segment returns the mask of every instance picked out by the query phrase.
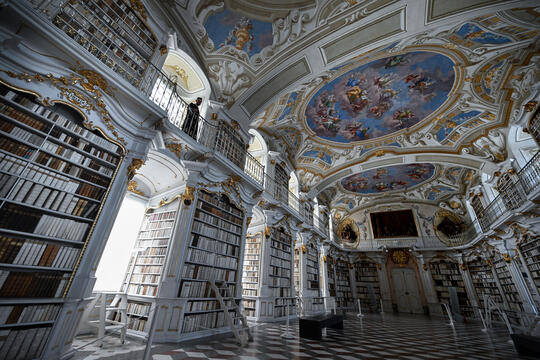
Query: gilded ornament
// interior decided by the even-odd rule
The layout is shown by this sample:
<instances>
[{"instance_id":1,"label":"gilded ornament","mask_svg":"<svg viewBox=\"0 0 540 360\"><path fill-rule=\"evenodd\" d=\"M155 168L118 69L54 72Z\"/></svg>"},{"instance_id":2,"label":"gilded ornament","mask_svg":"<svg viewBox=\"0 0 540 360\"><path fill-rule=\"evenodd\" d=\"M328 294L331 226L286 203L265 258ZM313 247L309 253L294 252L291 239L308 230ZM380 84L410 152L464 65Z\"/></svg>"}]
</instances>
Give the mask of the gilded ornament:
<instances>
[{"instance_id":1,"label":"gilded ornament","mask_svg":"<svg viewBox=\"0 0 540 360\"><path fill-rule=\"evenodd\" d=\"M267 239L270 238L271 231L269 227L267 226L265 226L264 234Z\"/></svg>"},{"instance_id":2,"label":"gilded ornament","mask_svg":"<svg viewBox=\"0 0 540 360\"><path fill-rule=\"evenodd\" d=\"M408 263L409 261L409 255L407 252L397 249L399 250L393 250L391 253L391 258L394 264L400 265L402 266Z\"/></svg>"},{"instance_id":3,"label":"gilded ornament","mask_svg":"<svg viewBox=\"0 0 540 360\"><path fill-rule=\"evenodd\" d=\"M186 206L190 206L194 199L194 196L195 188L190 186L186 186L184 194L182 195L182 199L184 203Z\"/></svg>"},{"instance_id":4,"label":"gilded ornament","mask_svg":"<svg viewBox=\"0 0 540 360\"><path fill-rule=\"evenodd\" d=\"M467 269L466 265L465 264L461 264L459 265L461 270L464 271L468 270Z\"/></svg>"},{"instance_id":5,"label":"gilded ornament","mask_svg":"<svg viewBox=\"0 0 540 360\"><path fill-rule=\"evenodd\" d=\"M485 260L488 266L492 267L493 265L491 260L489 259L487 259Z\"/></svg>"},{"instance_id":6,"label":"gilded ornament","mask_svg":"<svg viewBox=\"0 0 540 360\"><path fill-rule=\"evenodd\" d=\"M302 245L301 250L302 248L302 253L306 253L307 251L307 247L304 245Z\"/></svg>"},{"instance_id":7,"label":"gilded ornament","mask_svg":"<svg viewBox=\"0 0 540 360\"><path fill-rule=\"evenodd\" d=\"M252 217L247 217L246 222L246 227L250 227L249 226L252 220Z\"/></svg>"},{"instance_id":8,"label":"gilded ornament","mask_svg":"<svg viewBox=\"0 0 540 360\"><path fill-rule=\"evenodd\" d=\"M182 146L182 144L178 143L168 143L164 145L179 158L181 158L181 153L183 149ZM187 145L184 145L185 150L187 150L189 149Z\"/></svg>"},{"instance_id":9,"label":"gilded ornament","mask_svg":"<svg viewBox=\"0 0 540 360\"><path fill-rule=\"evenodd\" d=\"M130 180L128 183L128 191L130 191L137 194L142 196L146 196L141 190L137 189L138 184L137 183L135 180Z\"/></svg>"},{"instance_id":10,"label":"gilded ornament","mask_svg":"<svg viewBox=\"0 0 540 360\"><path fill-rule=\"evenodd\" d=\"M140 0L130 0L130 7L141 16L142 19L146 20L147 18L147 16L146 11L144 6Z\"/></svg>"},{"instance_id":11,"label":"gilded ornament","mask_svg":"<svg viewBox=\"0 0 540 360\"><path fill-rule=\"evenodd\" d=\"M144 163L144 160L136 158L133 158L131 163L128 167L127 172L128 170L128 179L132 180L131 179L135 176L137 170L141 168L141 167Z\"/></svg>"},{"instance_id":12,"label":"gilded ornament","mask_svg":"<svg viewBox=\"0 0 540 360\"><path fill-rule=\"evenodd\" d=\"M160 55L162 56L166 55L168 51L167 46L163 44L159 47Z\"/></svg>"},{"instance_id":13,"label":"gilded ornament","mask_svg":"<svg viewBox=\"0 0 540 360\"><path fill-rule=\"evenodd\" d=\"M108 87L108 83L102 75L92 70L83 69L81 70L77 70L77 73L83 76L86 81L80 81L81 86L88 91L92 92L96 92L96 87L101 89L105 92L109 94L111 93Z\"/></svg>"},{"instance_id":14,"label":"gilded ornament","mask_svg":"<svg viewBox=\"0 0 540 360\"><path fill-rule=\"evenodd\" d=\"M427 271L428 269L428 265L424 263L423 265L422 265L424 270Z\"/></svg>"},{"instance_id":15,"label":"gilded ornament","mask_svg":"<svg viewBox=\"0 0 540 360\"><path fill-rule=\"evenodd\" d=\"M377 262L377 267L380 271L382 268L382 264L378 263Z\"/></svg>"},{"instance_id":16,"label":"gilded ornament","mask_svg":"<svg viewBox=\"0 0 540 360\"><path fill-rule=\"evenodd\" d=\"M505 262L510 263L512 260L511 256L507 253L504 253L503 255L502 253L503 259Z\"/></svg>"},{"instance_id":17,"label":"gilded ornament","mask_svg":"<svg viewBox=\"0 0 540 360\"><path fill-rule=\"evenodd\" d=\"M322 258L324 263L328 262L327 261L327 256L325 255L324 254Z\"/></svg>"},{"instance_id":18,"label":"gilded ornament","mask_svg":"<svg viewBox=\"0 0 540 360\"><path fill-rule=\"evenodd\" d=\"M375 152L375 156L380 157L384 156L385 152L384 150L378 150Z\"/></svg>"},{"instance_id":19,"label":"gilded ornament","mask_svg":"<svg viewBox=\"0 0 540 360\"><path fill-rule=\"evenodd\" d=\"M232 126L235 130L239 130L240 128L240 127L239 123L235 120L231 120L231 124Z\"/></svg>"},{"instance_id":20,"label":"gilded ornament","mask_svg":"<svg viewBox=\"0 0 540 360\"><path fill-rule=\"evenodd\" d=\"M353 269L354 267L355 266L351 263L349 263L348 266L349 269Z\"/></svg>"}]
</instances>

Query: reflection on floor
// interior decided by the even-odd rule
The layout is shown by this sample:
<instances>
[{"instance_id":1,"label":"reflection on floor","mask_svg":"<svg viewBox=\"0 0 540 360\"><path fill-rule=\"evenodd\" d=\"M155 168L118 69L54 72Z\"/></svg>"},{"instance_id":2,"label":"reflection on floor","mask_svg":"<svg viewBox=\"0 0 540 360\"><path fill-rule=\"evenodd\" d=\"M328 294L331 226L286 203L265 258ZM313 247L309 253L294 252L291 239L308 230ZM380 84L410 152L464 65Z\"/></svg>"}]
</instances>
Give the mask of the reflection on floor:
<instances>
[{"instance_id":1,"label":"reflection on floor","mask_svg":"<svg viewBox=\"0 0 540 360\"><path fill-rule=\"evenodd\" d=\"M402 359L532 359L517 354L505 328L498 328L485 333L481 331L481 326L477 324L456 324L454 330L442 320L421 316L397 315L388 314L380 315L366 315L361 321L353 314L348 314L345 320L343 333L328 328L327 335L322 342L298 339L298 322L291 323L291 330L296 338L292 340L285 340L280 337L286 327L282 324L263 324L251 328L254 340L247 348L240 348L231 338L221 339L209 339L198 344L182 345L171 345L155 344L152 349L152 358L156 360L183 359L239 359L243 360L264 359ZM102 349L92 344L78 351L74 359L122 359L137 360L143 358L144 345L131 340L125 345L121 345L115 337L109 337ZM77 347L87 343L89 339L79 338L73 345Z\"/></svg>"}]
</instances>

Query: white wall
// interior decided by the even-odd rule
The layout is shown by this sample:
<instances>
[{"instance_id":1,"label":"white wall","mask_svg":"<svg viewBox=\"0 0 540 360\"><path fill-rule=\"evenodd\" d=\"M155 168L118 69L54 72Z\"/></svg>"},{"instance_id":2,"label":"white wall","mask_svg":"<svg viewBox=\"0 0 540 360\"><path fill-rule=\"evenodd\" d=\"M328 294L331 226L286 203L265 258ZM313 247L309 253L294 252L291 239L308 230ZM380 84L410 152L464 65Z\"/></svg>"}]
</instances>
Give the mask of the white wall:
<instances>
[{"instance_id":1,"label":"white wall","mask_svg":"<svg viewBox=\"0 0 540 360\"><path fill-rule=\"evenodd\" d=\"M100 262L96 272L97 281L94 287L94 291L119 291L128 265L130 254L134 244L142 221L144 216L144 211L146 206L145 202L132 196L128 193L124 199L105 248Z\"/></svg>"}]
</instances>

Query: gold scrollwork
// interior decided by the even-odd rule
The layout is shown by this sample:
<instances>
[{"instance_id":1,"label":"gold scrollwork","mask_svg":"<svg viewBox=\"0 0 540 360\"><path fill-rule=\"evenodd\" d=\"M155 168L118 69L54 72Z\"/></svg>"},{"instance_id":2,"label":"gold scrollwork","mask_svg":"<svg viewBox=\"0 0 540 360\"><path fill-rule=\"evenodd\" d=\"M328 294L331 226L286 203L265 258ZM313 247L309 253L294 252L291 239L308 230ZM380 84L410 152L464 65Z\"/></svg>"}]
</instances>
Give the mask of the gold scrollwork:
<instances>
[{"instance_id":1,"label":"gold scrollwork","mask_svg":"<svg viewBox=\"0 0 540 360\"><path fill-rule=\"evenodd\" d=\"M128 183L128 191L129 191L142 196L146 196L141 190L137 189L138 185L136 181L134 180L130 180Z\"/></svg>"},{"instance_id":2,"label":"gold scrollwork","mask_svg":"<svg viewBox=\"0 0 540 360\"><path fill-rule=\"evenodd\" d=\"M194 195L195 189L194 187L186 186L184 194L182 195L182 199L184 203L186 206L190 206L194 199Z\"/></svg>"},{"instance_id":3,"label":"gold scrollwork","mask_svg":"<svg viewBox=\"0 0 540 360\"><path fill-rule=\"evenodd\" d=\"M144 163L144 160L136 158L133 158L131 164L129 165L127 170L128 174L128 179L131 180L135 175L137 170L141 168L141 167Z\"/></svg>"},{"instance_id":4,"label":"gold scrollwork","mask_svg":"<svg viewBox=\"0 0 540 360\"><path fill-rule=\"evenodd\" d=\"M160 55L162 56L166 55L168 51L167 46L163 44L159 47Z\"/></svg>"},{"instance_id":5,"label":"gold scrollwork","mask_svg":"<svg viewBox=\"0 0 540 360\"><path fill-rule=\"evenodd\" d=\"M428 265L424 263L422 266L423 266L423 270L427 271L428 269Z\"/></svg>"},{"instance_id":6,"label":"gold scrollwork","mask_svg":"<svg viewBox=\"0 0 540 360\"><path fill-rule=\"evenodd\" d=\"M189 150L189 149L187 145L182 146L182 144L178 143L166 143L165 146L179 158L181 158L181 154L184 149L186 151Z\"/></svg>"},{"instance_id":7,"label":"gold scrollwork","mask_svg":"<svg viewBox=\"0 0 540 360\"><path fill-rule=\"evenodd\" d=\"M266 225L264 232L265 238L268 238L266 239L270 238L271 231L269 227L267 226Z\"/></svg>"},{"instance_id":8,"label":"gold scrollwork","mask_svg":"<svg viewBox=\"0 0 540 360\"><path fill-rule=\"evenodd\" d=\"M246 222L246 227L250 227L249 226L252 220L252 217L247 217Z\"/></svg>"},{"instance_id":9,"label":"gold scrollwork","mask_svg":"<svg viewBox=\"0 0 540 360\"><path fill-rule=\"evenodd\" d=\"M322 258L324 263L327 263L327 256L325 255L324 254Z\"/></svg>"},{"instance_id":10,"label":"gold scrollwork","mask_svg":"<svg viewBox=\"0 0 540 360\"><path fill-rule=\"evenodd\" d=\"M307 247L304 245L302 245L301 250L302 248L302 253L306 253L307 251Z\"/></svg>"},{"instance_id":11,"label":"gold scrollwork","mask_svg":"<svg viewBox=\"0 0 540 360\"><path fill-rule=\"evenodd\" d=\"M508 263L510 263L512 260L511 256L507 253L503 253L502 256L503 256L503 260Z\"/></svg>"}]
</instances>

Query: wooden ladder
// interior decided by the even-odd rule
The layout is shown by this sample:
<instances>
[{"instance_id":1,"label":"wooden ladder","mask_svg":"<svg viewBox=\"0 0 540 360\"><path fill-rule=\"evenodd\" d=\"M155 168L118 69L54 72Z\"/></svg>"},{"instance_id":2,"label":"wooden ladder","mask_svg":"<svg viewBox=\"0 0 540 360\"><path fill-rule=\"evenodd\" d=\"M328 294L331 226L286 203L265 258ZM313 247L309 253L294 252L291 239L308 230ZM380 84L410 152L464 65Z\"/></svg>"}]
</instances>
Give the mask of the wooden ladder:
<instances>
[{"instance_id":1,"label":"wooden ladder","mask_svg":"<svg viewBox=\"0 0 540 360\"><path fill-rule=\"evenodd\" d=\"M125 340L127 325L127 294L115 292L104 292L98 294L94 308L99 309L99 320L89 321L89 324L98 327L98 343L100 347L103 345L103 339L107 330L121 329L120 338L122 344L124 344ZM114 311L120 313L121 321L118 321L108 318L107 313ZM112 295L114 298L110 299Z\"/></svg>"},{"instance_id":2,"label":"wooden ladder","mask_svg":"<svg viewBox=\"0 0 540 360\"><path fill-rule=\"evenodd\" d=\"M224 317L234 336L238 342L242 347L246 347L249 342L253 341L253 339L245 316L241 313L240 308L234 297L230 294L230 290L226 282L219 280L207 280L215 294L216 299L219 301L221 308L224 312ZM232 305L230 308L224 301L229 301ZM234 310L236 317L231 316L231 310ZM239 320L240 322L234 323Z\"/></svg>"}]
</instances>

